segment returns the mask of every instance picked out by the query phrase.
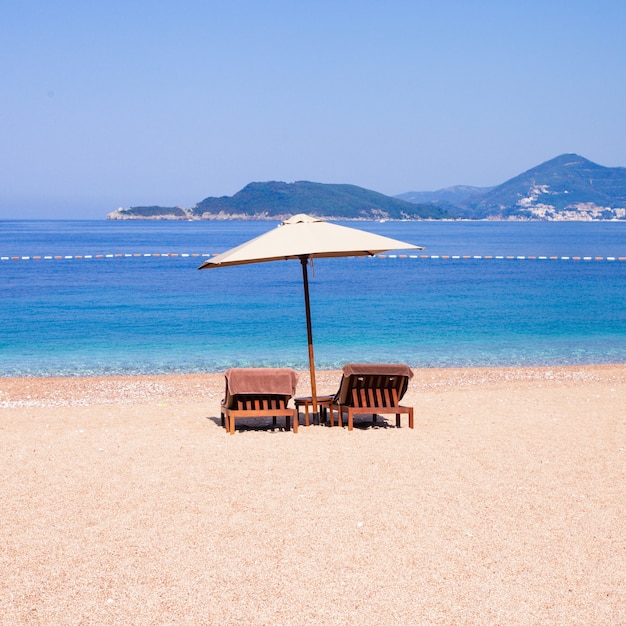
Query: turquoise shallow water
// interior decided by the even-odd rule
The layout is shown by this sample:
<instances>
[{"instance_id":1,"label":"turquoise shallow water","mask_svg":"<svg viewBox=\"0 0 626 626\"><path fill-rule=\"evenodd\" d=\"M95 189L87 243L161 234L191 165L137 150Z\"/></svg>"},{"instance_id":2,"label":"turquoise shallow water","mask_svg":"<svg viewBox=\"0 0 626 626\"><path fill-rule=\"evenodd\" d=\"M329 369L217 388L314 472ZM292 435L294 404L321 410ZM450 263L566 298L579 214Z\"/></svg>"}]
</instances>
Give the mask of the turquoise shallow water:
<instances>
[{"instance_id":1,"label":"turquoise shallow water","mask_svg":"<svg viewBox=\"0 0 626 626\"><path fill-rule=\"evenodd\" d=\"M306 336L300 265L294 261L197 271L203 255L220 252L276 226L271 222L17 222L0 222L0 318L0 375L65 375L211 371L246 365L282 365L307 368ZM336 368L350 361L402 361L414 366L543 365L626 362L626 260L626 223L363 222L351 225L426 246L427 258L387 257L317 260L311 280L312 313L317 368ZM518 256L559 257L532 260Z\"/></svg>"}]
</instances>

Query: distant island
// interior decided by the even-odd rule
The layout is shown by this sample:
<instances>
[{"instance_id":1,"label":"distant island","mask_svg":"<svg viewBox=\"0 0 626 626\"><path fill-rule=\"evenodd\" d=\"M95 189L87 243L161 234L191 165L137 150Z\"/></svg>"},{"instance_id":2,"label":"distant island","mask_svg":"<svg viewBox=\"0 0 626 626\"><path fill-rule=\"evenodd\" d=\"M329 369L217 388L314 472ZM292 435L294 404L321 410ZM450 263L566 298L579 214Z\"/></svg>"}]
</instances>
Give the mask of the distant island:
<instances>
[{"instance_id":1,"label":"distant island","mask_svg":"<svg viewBox=\"0 0 626 626\"><path fill-rule=\"evenodd\" d=\"M143 206L117 209L106 217L111 220L227 220L231 219L258 220L278 220L300 212L336 220L540 220L559 221L626 220L626 167L603 167L575 154L563 154L494 187L457 186L430 192L409 192L393 197L349 184L328 184L305 181L289 183L275 181L251 183L232 196L208 197L191 208L177 207Z\"/></svg>"}]
</instances>

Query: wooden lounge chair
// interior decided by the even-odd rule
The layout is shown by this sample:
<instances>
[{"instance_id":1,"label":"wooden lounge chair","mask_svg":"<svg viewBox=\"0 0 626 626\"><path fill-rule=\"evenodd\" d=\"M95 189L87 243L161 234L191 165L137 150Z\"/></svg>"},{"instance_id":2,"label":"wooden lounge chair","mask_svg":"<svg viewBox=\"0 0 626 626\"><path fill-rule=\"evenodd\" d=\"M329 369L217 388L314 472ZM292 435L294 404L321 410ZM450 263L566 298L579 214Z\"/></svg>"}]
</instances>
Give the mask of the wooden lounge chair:
<instances>
[{"instance_id":1,"label":"wooden lounge chair","mask_svg":"<svg viewBox=\"0 0 626 626\"><path fill-rule=\"evenodd\" d=\"M348 430L353 430L353 418L355 414L372 414L375 422L378 414L396 414L396 427L401 427L401 414L407 414L409 428L414 428L414 408L400 405L400 401L407 390L409 381L413 375L411 370L407 365L395 364L347 364L343 369L343 375L339 389L333 400L330 411L330 425L334 426L334 413L337 409L338 424L343 426L343 414L347 414Z\"/></svg>"},{"instance_id":2,"label":"wooden lounge chair","mask_svg":"<svg viewBox=\"0 0 626 626\"><path fill-rule=\"evenodd\" d=\"M298 429L298 420L296 410L288 407L289 400L294 396L298 377L294 370L286 368L231 368L225 372L226 387L224 399L221 404L221 423L231 435L235 433L236 419L249 418L265 418L272 417L275 425L277 417L285 417L285 424L286 430L290 430L292 422L294 434Z\"/></svg>"}]
</instances>

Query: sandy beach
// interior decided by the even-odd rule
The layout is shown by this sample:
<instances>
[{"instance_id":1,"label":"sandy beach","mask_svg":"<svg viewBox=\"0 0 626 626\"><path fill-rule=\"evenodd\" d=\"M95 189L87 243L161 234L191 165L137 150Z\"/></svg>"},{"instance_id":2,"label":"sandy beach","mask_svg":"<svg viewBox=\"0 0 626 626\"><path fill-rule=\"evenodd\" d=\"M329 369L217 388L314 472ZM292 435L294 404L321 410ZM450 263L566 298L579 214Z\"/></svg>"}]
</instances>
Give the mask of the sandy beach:
<instances>
[{"instance_id":1,"label":"sandy beach","mask_svg":"<svg viewBox=\"0 0 626 626\"><path fill-rule=\"evenodd\" d=\"M219 404L224 384L222 375L86 378L0 379L1 508L0 624L163 624L272 625L547 624L626 625L626 365L576 367L416 370L404 403L415 406L415 429L395 429L395 420L346 428L301 425L298 434L268 428L241 428L231 437L219 425ZM319 372L318 393L333 393L339 384L340 372ZM308 394L308 375L301 373L299 393Z\"/></svg>"}]
</instances>

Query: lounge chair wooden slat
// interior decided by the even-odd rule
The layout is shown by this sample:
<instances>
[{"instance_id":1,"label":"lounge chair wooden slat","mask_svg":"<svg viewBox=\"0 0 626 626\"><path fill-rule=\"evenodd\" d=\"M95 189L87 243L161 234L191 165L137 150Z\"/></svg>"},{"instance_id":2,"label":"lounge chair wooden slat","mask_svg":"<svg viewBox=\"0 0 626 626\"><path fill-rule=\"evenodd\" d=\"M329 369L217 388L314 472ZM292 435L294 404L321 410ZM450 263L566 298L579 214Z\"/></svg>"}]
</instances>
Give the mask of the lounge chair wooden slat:
<instances>
[{"instance_id":1,"label":"lounge chair wooden slat","mask_svg":"<svg viewBox=\"0 0 626 626\"><path fill-rule=\"evenodd\" d=\"M366 405L370 407L375 407L376 405L374 397L374 390L373 388L369 388L365 390L364 389L367 399L367 403Z\"/></svg>"}]
</instances>

